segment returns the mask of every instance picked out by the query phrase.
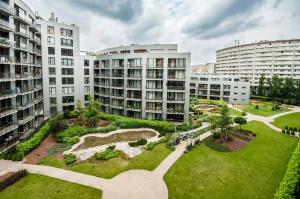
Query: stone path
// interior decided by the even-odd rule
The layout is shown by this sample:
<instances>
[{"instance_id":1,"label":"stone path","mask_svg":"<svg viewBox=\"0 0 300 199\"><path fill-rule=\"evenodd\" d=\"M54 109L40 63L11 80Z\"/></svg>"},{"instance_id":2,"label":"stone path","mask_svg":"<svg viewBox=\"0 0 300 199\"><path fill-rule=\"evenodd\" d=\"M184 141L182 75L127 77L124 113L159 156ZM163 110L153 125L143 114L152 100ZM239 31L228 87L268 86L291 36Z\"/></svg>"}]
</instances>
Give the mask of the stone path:
<instances>
[{"instance_id":1,"label":"stone path","mask_svg":"<svg viewBox=\"0 0 300 199\"><path fill-rule=\"evenodd\" d=\"M103 199L122 199L126 198L135 199L168 199L168 190L163 178L164 175L184 152L188 141L185 141L180 143L172 153L164 160L161 163L154 171L138 170L132 170L122 173L111 179L106 179L66 170L51 167L47 166L24 164L20 162L16 162L0 160L0 175L10 171L16 171L20 169L26 169L32 173L40 174L80 184L103 190ZM264 123L276 131L282 130L270 124L276 118L294 112L300 112L300 107L295 107L292 111L269 117L265 117L254 115L248 113L247 116L248 121L258 120ZM205 139L212 134L208 132L199 136L201 140ZM207 127L207 124L201 127L184 133L191 133ZM234 108L239 111L242 110Z\"/></svg>"}]
</instances>

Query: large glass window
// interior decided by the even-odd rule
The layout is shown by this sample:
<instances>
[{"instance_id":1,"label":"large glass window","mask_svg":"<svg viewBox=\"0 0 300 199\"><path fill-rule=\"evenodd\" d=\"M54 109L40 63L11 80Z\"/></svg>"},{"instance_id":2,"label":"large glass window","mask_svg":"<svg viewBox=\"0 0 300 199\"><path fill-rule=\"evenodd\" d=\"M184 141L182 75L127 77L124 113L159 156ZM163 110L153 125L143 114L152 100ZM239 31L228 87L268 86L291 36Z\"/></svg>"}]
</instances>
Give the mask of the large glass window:
<instances>
[{"instance_id":1,"label":"large glass window","mask_svg":"<svg viewBox=\"0 0 300 199\"><path fill-rule=\"evenodd\" d=\"M61 38L61 46L66 46L73 47L73 40L69 39L67 39Z\"/></svg>"},{"instance_id":2,"label":"large glass window","mask_svg":"<svg viewBox=\"0 0 300 199\"><path fill-rule=\"evenodd\" d=\"M55 38L53 37L48 36L47 38L48 44L49 45L55 45Z\"/></svg>"},{"instance_id":3,"label":"large glass window","mask_svg":"<svg viewBox=\"0 0 300 199\"><path fill-rule=\"evenodd\" d=\"M64 56L73 56L73 49L66 49L62 48L61 51L61 55Z\"/></svg>"},{"instance_id":4,"label":"large glass window","mask_svg":"<svg viewBox=\"0 0 300 199\"><path fill-rule=\"evenodd\" d=\"M71 30L62 28L60 29L61 35L62 36L74 37L73 36L73 30Z\"/></svg>"},{"instance_id":5,"label":"large glass window","mask_svg":"<svg viewBox=\"0 0 300 199\"><path fill-rule=\"evenodd\" d=\"M55 57L48 57L48 65L55 65Z\"/></svg>"},{"instance_id":6,"label":"large glass window","mask_svg":"<svg viewBox=\"0 0 300 199\"><path fill-rule=\"evenodd\" d=\"M53 47L48 47L48 54L51 55L55 55L55 48Z\"/></svg>"},{"instance_id":7,"label":"large glass window","mask_svg":"<svg viewBox=\"0 0 300 199\"><path fill-rule=\"evenodd\" d=\"M62 87L62 93L65 94L74 94L74 87Z\"/></svg>"},{"instance_id":8,"label":"large glass window","mask_svg":"<svg viewBox=\"0 0 300 199\"><path fill-rule=\"evenodd\" d=\"M62 78L62 84L74 84L74 78L69 78L66 77Z\"/></svg>"},{"instance_id":9,"label":"large glass window","mask_svg":"<svg viewBox=\"0 0 300 199\"><path fill-rule=\"evenodd\" d=\"M56 88L54 87L49 87L49 94L52 95L56 95Z\"/></svg>"},{"instance_id":10,"label":"large glass window","mask_svg":"<svg viewBox=\"0 0 300 199\"><path fill-rule=\"evenodd\" d=\"M55 34L54 27L52 26L47 26L47 33L50 34L54 35Z\"/></svg>"},{"instance_id":11,"label":"large glass window","mask_svg":"<svg viewBox=\"0 0 300 199\"><path fill-rule=\"evenodd\" d=\"M56 68L52 67L49 67L48 69L49 75L55 75L56 73Z\"/></svg>"},{"instance_id":12,"label":"large glass window","mask_svg":"<svg viewBox=\"0 0 300 199\"><path fill-rule=\"evenodd\" d=\"M72 68L62 68L62 75L74 75L74 69Z\"/></svg>"},{"instance_id":13,"label":"large glass window","mask_svg":"<svg viewBox=\"0 0 300 199\"><path fill-rule=\"evenodd\" d=\"M73 66L74 64L74 63L73 59L63 58L61 60L61 65L64 66Z\"/></svg>"}]
</instances>

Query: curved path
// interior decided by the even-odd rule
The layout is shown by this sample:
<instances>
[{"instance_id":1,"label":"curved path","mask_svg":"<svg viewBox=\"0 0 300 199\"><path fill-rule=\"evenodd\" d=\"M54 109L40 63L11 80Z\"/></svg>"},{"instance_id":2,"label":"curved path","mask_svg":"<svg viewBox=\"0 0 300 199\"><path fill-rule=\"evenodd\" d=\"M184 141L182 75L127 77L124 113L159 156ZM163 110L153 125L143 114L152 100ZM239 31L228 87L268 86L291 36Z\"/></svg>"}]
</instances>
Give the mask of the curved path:
<instances>
[{"instance_id":1,"label":"curved path","mask_svg":"<svg viewBox=\"0 0 300 199\"><path fill-rule=\"evenodd\" d=\"M103 199L122 199L126 198L135 199L168 199L168 190L163 178L165 174L181 155L184 153L187 141L185 141L180 143L172 153L164 160L161 163L154 171L138 170L131 170L120 174L111 179L105 179L93 176L71 171L51 167L47 166L24 164L20 162L16 162L0 160L0 175L12 171L16 171L22 169L27 169L29 172L48 176L91 187L103 190ZM247 113L247 120L250 121L256 120L264 123L276 131L282 130L272 125L273 120L278 117L295 112L300 112L300 107L292 108L292 111L279 114L269 117L260 116ZM199 136L200 140L202 140L210 136L211 132L208 132ZM204 126L184 133L189 133L200 130L208 126L204 125ZM239 111L242 110L234 108Z\"/></svg>"}]
</instances>

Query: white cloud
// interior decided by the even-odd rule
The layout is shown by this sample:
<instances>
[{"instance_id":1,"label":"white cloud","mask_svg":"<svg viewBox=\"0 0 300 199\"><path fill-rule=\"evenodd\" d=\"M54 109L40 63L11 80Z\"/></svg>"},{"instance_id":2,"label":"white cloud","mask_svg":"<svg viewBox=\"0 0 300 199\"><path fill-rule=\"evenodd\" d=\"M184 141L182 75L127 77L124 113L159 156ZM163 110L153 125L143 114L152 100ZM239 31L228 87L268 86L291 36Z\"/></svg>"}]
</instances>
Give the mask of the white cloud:
<instances>
[{"instance_id":1,"label":"white cloud","mask_svg":"<svg viewBox=\"0 0 300 199\"><path fill-rule=\"evenodd\" d=\"M74 23L80 27L81 33L81 50L97 51L105 48L134 43L179 43L179 50L192 52L192 63L195 64L215 61L215 51L219 49L234 43L234 40L240 40L240 43L247 42L252 42L256 40L274 40L281 39L300 38L300 28L299 24L300 18L300 0L262 0L246 1L251 3L245 4L245 0L172 0L168 1L162 0L115 0L110 5L108 0L88 0L89 4L84 4L87 0L53 0L49 1L41 0L25 0L33 10L37 10L43 18L48 18L51 12L55 12L60 21L67 23Z\"/></svg>"}]
</instances>

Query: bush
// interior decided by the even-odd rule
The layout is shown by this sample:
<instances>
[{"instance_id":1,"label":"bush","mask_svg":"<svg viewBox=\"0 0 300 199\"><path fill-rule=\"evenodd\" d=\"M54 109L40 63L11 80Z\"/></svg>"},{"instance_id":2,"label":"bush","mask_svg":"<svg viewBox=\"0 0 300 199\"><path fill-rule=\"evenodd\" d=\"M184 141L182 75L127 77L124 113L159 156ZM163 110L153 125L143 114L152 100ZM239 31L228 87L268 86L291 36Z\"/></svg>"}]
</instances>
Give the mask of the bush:
<instances>
[{"instance_id":1,"label":"bush","mask_svg":"<svg viewBox=\"0 0 300 199\"><path fill-rule=\"evenodd\" d=\"M29 173L25 170L20 170L16 172L4 179L0 181L0 191L4 190L7 187L13 184L19 180L20 179L26 176Z\"/></svg>"},{"instance_id":2,"label":"bush","mask_svg":"<svg viewBox=\"0 0 300 199\"><path fill-rule=\"evenodd\" d=\"M73 154L68 154L64 155L64 162L68 165L73 164L76 160L76 156Z\"/></svg>"},{"instance_id":3,"label":"bush","mask_svg":"<svg viewBox=\"0 0 300 199\"><path fill-rule=\"evenodd\" d=\"M257 105L256 104L255 109L259 109L259 105Z\"/></svg>"},{"instance_id":4,"label":"bush","mask_svg":"<svg viewBox=\"0 0 300 199\"><path fill-rule=\"evenodd\" d=\"M68 118L72 119L70 118L76 118L80 116L80 112L76 110L74 111L70 111L68 114Z\"/></svg>"},{"instance_id":5,"label":"bush","mask_svg":"<svg viewBox=\"0 0 300 199\"><path fill-rule=\"evenodd\" d=\"M108 146L107 149L114 150L116 147L116 145L110 145L112 146Z\"/></svg>"},{"instance_id":6,"label":"bush","mask_svg":"<svg viewBox=\"0 0 300 199\"><path fill-rule=\"evenodd\" d=\"M242 116L246 116L248 114L244 111L242 111Z\"/></svg>"},{"instance_id":7,"label":"bush","mask_svg":"<svg viewBox=\"0 0 300 199\"><path fill-rule=\"evenodd\" d=\"M282 133L285 134L285 129L282 129Z\"/></svg>"},{"instance_id":8,"label":"bush","mask_svg":"<svg viewBox=\"0 0 300 199\"><path fill-rule=\"evenodd\" d=\"M74 144L79 141L79 137L84 134L85 129L79 126L80 125L76 125L72 127L64 130L60 132L56 135L56 140L59 142L63 143Z\"/></svg>"},{"instance_id":9,"label":"bush","mask_svg":"<svg viewBox=\"0 0 300 199\"><path fill-rule=\"evenodd\" d=\"M215 139L219 139L221 136L222 135L218 132L214 132L213 135L214 140Z\"/></svg>"},{"instance_id":10,"label":"bush","mask_svg":"<svg viewBox=\"0 0 300 199\"><path fill-rule=\"evenodd\" d=\"M50 127L49 131L52 133L57 133L63 130L68 128L69 126L68 127L68 122L66 121L62 115L55 115L57 116L53 116L49 121L49 125Z\"/></svg>"},{"instance_id":11,"label":"bush","mask_svg":"<svg viewBox=\"0 0 300 199\"><path fill-rule=\"evenodd\" d=\"M289 129L288 126L285 126L285 129L288 130Z\"/></svg>"},{"instance_id":12,"label":"bush","mask_svg":"<svg viewBox=\"0 0 300 199\"><path fill-rule=\"evenodd\" d=\"M288 134L290 134L290 130L286 130L286 134L290 135Z\"/></svg>"},{"instance_id":13,"label":"bush","mask_svg":"<svg viewBox=\"0 0 300 199\"><path fill-rule=\"evenodd\" d=\"M131 147L136 147L141 146L147 144L147 140L143 139L141 139L139 140L134 142L130 142L127 144Z\"/></svg>"},{"instance_id":14,"label":"bush","mask_svg":"<svg viewBox=\"0 0 300 199\"><path fill-rule=\"evenodd\" d=\"M297 187L300 183L300 152L300 142L299 142L291 158L287 167L287 169L283 179L280 184L279 188L278 188L274 197L276 199L292 199L296 198L295 194Z\"/></svg>"},{"instance_id":15,"label":"bush","mask_svg":"<svg viewBox=\"0 0 300 199\"><path fill-rule=\"evenodd\" d=\"M95 155L96 159L99 160L108 160L119 156L120 154L120 152L118 151L113 150L108 148L109 149L104 150L106 151L101 152L97 152Z\"/></svg>"},{"instance_id":16,"label":"bush","mask_svg":"<svg viewBox=\"0 0 300 199\"><path fill-rule=\"evenodd\" d=\"M295 134L295 132L293 131L291 131L291 135L294 136Z\"/></svg>"},{"instance_id":17,"label":"bush","mask_svg":"<svg viewBox=\"0 0 300 199\"><path fill-rule=\"evenodd\" d=\"M157 145L162 143L166 143L168 140L168 138L166 137L164 137L159 140L155 142L151 142L147 144L146 149L147 150L153 150L153 148Z\"/></svg>"},{"instance_id":18,"label":"bush","mask_svg":"<svg viewBox=\"0 0 300 199\"><path fill-rule=\"evenodd\" d=\"M293 127L289 127L289 130L292 131L295 129Z\"/></svg>"}]
</instances>

